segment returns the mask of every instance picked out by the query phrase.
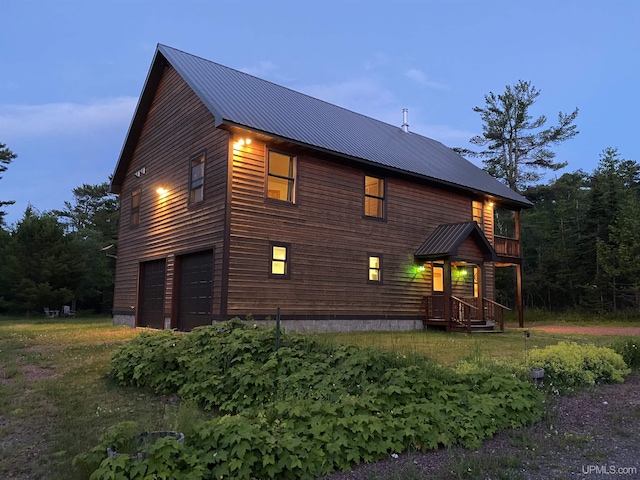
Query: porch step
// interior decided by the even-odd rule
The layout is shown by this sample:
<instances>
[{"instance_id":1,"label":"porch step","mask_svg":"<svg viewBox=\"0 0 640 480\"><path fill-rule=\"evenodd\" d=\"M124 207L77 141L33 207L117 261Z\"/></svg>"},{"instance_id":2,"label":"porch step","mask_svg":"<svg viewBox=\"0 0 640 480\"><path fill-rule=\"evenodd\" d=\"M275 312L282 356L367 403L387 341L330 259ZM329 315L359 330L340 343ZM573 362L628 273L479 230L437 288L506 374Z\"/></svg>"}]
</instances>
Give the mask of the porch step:
<instances>
[{"instance_id":1,"label":"porch step","mask_svg":"<svg viewBox=\"0 0 640 480\"><path fill-rule=\"evenodd\" d=\"M471 333L497 333L500 331L495 329L495 323L491 321L471 320ZM446 321L443 319L432 319L426 320L426 318L423 322L424 327L432 326L441 327L442 329L446 329ZM450 332L461 332L465 333L467 330L467 326L458 322L451 322Z\"/></svg>"}]
</instances>

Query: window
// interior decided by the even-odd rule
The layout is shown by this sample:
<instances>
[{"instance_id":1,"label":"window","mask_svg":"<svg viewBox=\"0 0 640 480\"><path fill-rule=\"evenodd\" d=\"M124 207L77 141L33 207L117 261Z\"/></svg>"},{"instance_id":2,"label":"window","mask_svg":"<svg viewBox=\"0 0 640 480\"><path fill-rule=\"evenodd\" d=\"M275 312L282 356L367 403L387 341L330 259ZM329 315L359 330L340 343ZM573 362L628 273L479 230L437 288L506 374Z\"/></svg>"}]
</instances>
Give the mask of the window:
<instances>
[{"instance_id":1,"label":"window","mask_svg":"<svg viewBox=\"0 0 640 480\"><path fill-rule=\"evenodd\" d=\"M289 256L290 246L287 244L282 244L270 243L270 276L277 278L289 278L290 274L290 261Z\"/></svg>"},{"instance_id":2,"label":"window","mask_svg":"<svg viewBox=\"0 0 640 480\"><path fill-rule=\"evenodd\" d=\"M131 201L131 225L139 225L140 221L140 215L141 193L141 189L137 189L132 192Z\"/></svg>"},{"instance_id":3,"label":"window","mask_svg":"<svg viewBox=\"0 0 640 480\"><path fill-rule=\"evenodd\" d=\"M474 221L479 225L482 230L483 227L483 206L482 202L476 201L472 201L472 215L473 221Z\"/></svg>"},{"instance_id":4,"label":"window","mask_svg":"<svg viewBox=\"0 0 640 480\"><path fill-rule=\"evenodd\" d=\"M444 292L444 268L442 264L433 264L432 271L432 288L433 292Z\"/></svg>"},{"instance_id":5,"label":"window","mask_svg":"<svg viewBox=\"0 0 640 480\"><path fill-rule=\"evenodd\" d=\"M480 296L479 293L479 268L476 266L474 266L473 271L473 294L474 298L478 298Z\"/></svg>"},{"instance_id":6,"label":"window","mask_svg":"<svg viewBox=\"0 0 640 480\"><path fill-rule=\"evenodd\" d=\"M295 203L294 192L296 157L272 151L269 150L268 160L267 197L280 200Z\"/></svg>"},{"instance_id":7,"label":"window","mask_svg":"<svg viewBox=\"0 0 640 480\"><path fill-rule=\"evenodd\" d=\"M365 176L365 216L379 218L384 218L384 199L385 189L384 180L379 178L369 176Z\"/></svg>"},{"instance_id":8,"label":"window","mask_svg":"<svg viewBox=\"0 0 640 480\"><path fill-rule=\"evenodd\" d=\"M382 273L382 267L381 256L377 255L370 255L368 258L368 281L371 282L378 283L382 281L381 275Z\"/></svg>"},{"instance_id":9,"label":"window","mask_svg":"<svg viewBox=\"0 0 640 480\"><path fill-rule=\"evenodd\" d=\"M189 202L191 204L197 203L203 201L204 183L204 178L205 154L201 153L196 156L191 158L190 163L190 179Z\"/></svg>"}]
</instances>

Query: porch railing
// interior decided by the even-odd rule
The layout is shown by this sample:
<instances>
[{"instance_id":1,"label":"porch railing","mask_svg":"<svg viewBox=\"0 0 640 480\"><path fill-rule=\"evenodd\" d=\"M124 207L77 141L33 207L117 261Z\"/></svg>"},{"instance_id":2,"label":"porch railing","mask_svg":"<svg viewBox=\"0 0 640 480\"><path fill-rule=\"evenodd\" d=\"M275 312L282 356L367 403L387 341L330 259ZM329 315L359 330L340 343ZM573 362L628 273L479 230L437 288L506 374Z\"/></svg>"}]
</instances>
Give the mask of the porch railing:
<instances>
[{"instance_id":1,"label":"porch railing","mask_svg":"<svg viewBox=\"0 0 640 480\"><path fill-rule=\"evenodd\" d=\"M517 239L509 238L496 235L494 237L494 249L499 256L503 256L516 258L520 258L520 241Z\"/></svg>"},{"instance_id":2,"label":"porch railing","mask_svg":"<svg viewBox=\"0 0 640 480\"><path fill-rule=\"evenodd\" d=\"M478 318L477 315L478 308L462 299L452 295L451 298L452 304L451 321L466 327L468 333L471 333L471 322Z\"/></svg>"},{"instance_id":3,"label":"porch railing","mask_svg":"<svg viewBox=\"0 0 640 480\"><path fill-rule=\"evenodd\" d=\"M482 320L486 322L492 322L498 327L500 331L504 331L504 312L511 309L487 298L482 298L482 318L480 310L480 298L460 298L455 296L451 296L451 318L445 319L445 296L442 295L424 296L425 316L426 320L437 321L443 322L449 331L452 326L461 326L466 327L470 332L472 322Z\"/></svg>"},{"instance_id":4,"label":"porch railing","mask_svg":"<svg viewBox=\"0 0 640 480\"><path fill-rule=\"evenodd\" d=\"M495 324L499 326L500 331L504 331L504 312L511 309L494 301L487 298L483 298L483 304L485 319L492 319Z\"/></svg>"}]
</instances>

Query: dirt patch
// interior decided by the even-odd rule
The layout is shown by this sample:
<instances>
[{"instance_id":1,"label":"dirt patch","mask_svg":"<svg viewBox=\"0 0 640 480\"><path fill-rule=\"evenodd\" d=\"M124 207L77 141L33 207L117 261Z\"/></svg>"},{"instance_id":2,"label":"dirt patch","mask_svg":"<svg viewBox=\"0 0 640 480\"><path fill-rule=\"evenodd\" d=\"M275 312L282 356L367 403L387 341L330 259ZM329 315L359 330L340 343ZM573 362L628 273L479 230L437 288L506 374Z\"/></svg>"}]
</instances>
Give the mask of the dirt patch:
<instances>
[{"instance_id":1,"label":"dirt patch","mask_svg":"<svg viewBox=\"0 0 640 480\"><path fill-rule=\"evenodd\" d=\"M614 326L579 326L569 325L565 326L557 325L538 325L534 326L527 326L526 329L531 330L540 330L552 333L572 334L593 335L635 336L640 336L640 327ZM510 328L519 328L515 325L511 325Z\"/></svg>"},{"instance_id":2,"label":"dirt patch","mask_svg":"<svg viewBox=\"0 0 640 480\"><path fill-rule=\"evenodd\" d=\"M34 382L49 378L52 378L56 376L55 370L44 368L38 367L34 365L21 365L20 368L24 378L28 382Z\"/></svg>"}]
</instances>

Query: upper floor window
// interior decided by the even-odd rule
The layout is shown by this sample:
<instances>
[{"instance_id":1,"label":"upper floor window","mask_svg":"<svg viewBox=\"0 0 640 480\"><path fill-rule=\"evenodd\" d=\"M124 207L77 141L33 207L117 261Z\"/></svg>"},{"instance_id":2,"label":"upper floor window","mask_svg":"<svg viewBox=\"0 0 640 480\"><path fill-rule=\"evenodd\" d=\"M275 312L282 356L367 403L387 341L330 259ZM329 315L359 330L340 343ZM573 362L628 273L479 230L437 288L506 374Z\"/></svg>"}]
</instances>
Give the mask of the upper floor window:
<instances>
[{"instance_id":1,"label":"upper floor window","mask_svg":"<svg viewBox=\"0 0 640 480\"><path fill-rule=\"evenodd\" d=\"M368 260L368 281L371 282L377 283L382 281L382 257L379 255L369 255Z\"/></svg>"},{"instance_id":2,"label":"upper floor window","mask_svg":"<svg viewBox=\"0 0 640 480\"><path fill-rule=\"evenodd\" d=\"M365 176L365 216L380 218L384 218L384 204L385 188L384 179L369 176Z\"/></svg>"},{"instance_id":3,"label":"upper floor window","mask_svg":"<svg viewBox=\"0 0 640 480\"><path fill-rule=\"evenodd\" d=\"M483 203L478 201L472 201L472 215L473 221L475 221L482 229L483 225Z\"/></svg>"},{"instance_id":4,"label":"upper floor window","mask_svg":"<svg viewBox=\"0 0 640 480\"><path fill-rule=\"evenodd\" d=\"M278 278L289 278L290 270L290 247L288 244L280 243L272 243L270 245L270 276Z\"/></svg>"},{"instance_id":5,"label":"upper floor window","mask_svg":"<svg viewBox=\"0 0 640 480\"><path fill-rule=\"evenodd\" d=\"M131 199L131 212L130 221L131 225L138 225L140 222L140 216L141 194L141 189L137 189L132 192Z\"/></svg>"},{"instance_id":6,"label":"upper floor window","mask_svg":"<svg viewBox=\"0 0 640 480\"><path fill-rule=\"evenodd\" d=\"M269 151L268 160L267 197L282 200L293 203L295 202L294 193L296 166L296 157L281 153Z\"/></svg>"},{"instance_id":7,"label":"upper floor window","mask_svg":"<svg viewBox=\"0 0 640 480\"><path fill-rule=\"evenodd\" d=\"M202 153L190 159L190 176L189 203L192 204L200 202L203 200L204 184L204 177L205 155L206 154Z\"/></svg>"}]
</instances>

